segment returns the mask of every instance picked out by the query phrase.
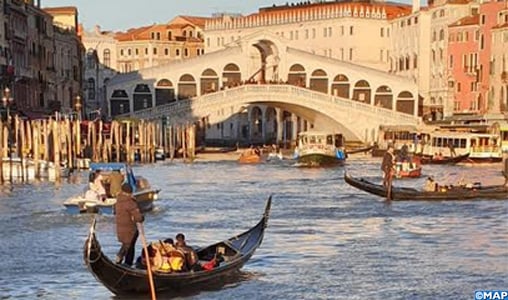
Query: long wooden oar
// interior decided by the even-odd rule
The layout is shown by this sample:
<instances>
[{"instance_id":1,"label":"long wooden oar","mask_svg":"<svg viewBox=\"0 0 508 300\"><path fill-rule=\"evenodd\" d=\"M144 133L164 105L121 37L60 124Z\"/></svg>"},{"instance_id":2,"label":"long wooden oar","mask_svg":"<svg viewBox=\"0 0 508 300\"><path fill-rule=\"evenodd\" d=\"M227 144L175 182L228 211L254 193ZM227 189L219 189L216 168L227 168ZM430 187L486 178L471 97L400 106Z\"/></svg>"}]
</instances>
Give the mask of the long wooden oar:
<instances>
[{"instance_id":1,"label":"long wooden oar","mask_svg":"<svg viewBox=\"0 0 508 300\"><path fill-rule=\"evenodd\" d=\"M141 223L137 223L137 227L140 234L143 246L144 252L147 268L148 278L150 286L151 292L151 298L152 300L156 300L156 296L152 273L147 244L144 233L143 224Z\"/></svg>"}]
</instances>

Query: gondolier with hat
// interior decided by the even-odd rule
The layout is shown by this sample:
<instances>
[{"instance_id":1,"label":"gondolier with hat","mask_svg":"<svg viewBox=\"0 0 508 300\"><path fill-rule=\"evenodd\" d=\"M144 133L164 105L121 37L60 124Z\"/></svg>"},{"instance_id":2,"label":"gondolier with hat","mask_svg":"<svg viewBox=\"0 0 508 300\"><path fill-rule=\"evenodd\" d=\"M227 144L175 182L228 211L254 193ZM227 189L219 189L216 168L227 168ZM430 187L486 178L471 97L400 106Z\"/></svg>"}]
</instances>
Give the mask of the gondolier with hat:
<instances>
[{"instance_id":1,"label":"gondolier with hat","mask_svg":"<svg viewBox=\"0 0 508 300\"><path fill-rule=\"evenodd\" d=\"M117 201L115 205L115 214L117 235L118 241L122 244L116 258L116 263L121 263L123 260L126 265L132 265L134 259L135 245L138 236L137 223L140 223L144 221L144 217L140 211L136 201L132 195L132 188L129 183L125 182L121 187L121 191L117 197Z\"/></svg>"}]
</instances>

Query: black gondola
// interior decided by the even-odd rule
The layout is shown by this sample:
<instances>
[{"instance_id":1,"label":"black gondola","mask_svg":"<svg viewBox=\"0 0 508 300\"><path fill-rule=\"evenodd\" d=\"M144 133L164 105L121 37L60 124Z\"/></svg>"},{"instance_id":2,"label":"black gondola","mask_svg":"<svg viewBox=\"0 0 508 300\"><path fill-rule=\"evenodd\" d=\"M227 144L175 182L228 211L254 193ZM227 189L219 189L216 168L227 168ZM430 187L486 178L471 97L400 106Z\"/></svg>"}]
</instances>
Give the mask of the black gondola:
<instances>
[{"instance_id":1,"label":"black gondola","mask_svg":"<svg viewBox=\"0 0 508 300\"><path fill-rule=\"evenodd\" d=\"M452 165L468 159L469 155L469 153L467 153L462 155L451 157L446 157L439 159L434 159L433 157L429 156L422 156L421 155L420 160L422 164L439 164L441 165L448 164Z\"/></svg>"},{"instance_id":2,"label":"black gondola","mask_svg":"<svg viewBox=\"0 0 508 300\"><path fill-rule=\"evenodd\" d=\"M219 253L224 261L211 270L166 273L153 271L153 279L156 292L171 296L207 288L207 287L233 275L246 263L260 245L262 241L269 217L271 205L271 195L267 201L263 216L259 223L247 231L231 238L197 250L196 252L200 261L210 261ZM150 294L150 288L147 271L114 263L102 252L101 247L96 237L94 220L90 229L89 235L84 245L84 257L85 263L92 274L107 288L116 295Z\"/></svg>"},{"instance_id":3,"label":"black gondola","mask_svg":"<svg viewBox=\"0 0 508 300\"><path fill-rule=\"evenodd\" d=\"M359 148L350 149L346 149L346 151L345 151L347 155L361 153L365 153L373 150L374 146L375 145L370 145L372 146L368 146Z\"/></svg>"},{"instance_id":4,"label":"black gondola","mask_svg":"<svg viewBox=\"0 0 508 300\"><path fill-rule=\"evenodd\" d=\"M449 187L445 190L435 191L426 191L403 187L392 187L391 194L391 200L397 201L406 200L442 201L451 200L473 200L477 199L496 200L503 200L508 199L508 188L503 185L487 186L478 186L468 187ZM362 178L355 178L345 173L344 179L348 184L366 192L382 197L387 197L387 190L383 185L374 183Z\"/></svg>"}]
</instances>

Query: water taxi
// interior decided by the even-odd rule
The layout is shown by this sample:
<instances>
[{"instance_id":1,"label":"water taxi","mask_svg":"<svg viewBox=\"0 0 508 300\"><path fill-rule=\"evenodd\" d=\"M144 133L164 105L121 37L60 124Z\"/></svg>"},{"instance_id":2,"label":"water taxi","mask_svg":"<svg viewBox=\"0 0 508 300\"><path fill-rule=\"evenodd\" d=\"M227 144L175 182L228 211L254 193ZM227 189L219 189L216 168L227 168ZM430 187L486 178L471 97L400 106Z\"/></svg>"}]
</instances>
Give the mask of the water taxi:
<instances>
[{"instance_id":1,"label":"water taxi","mask_svg":"<svg viewBox=\"0 0 508 300\"><path fill-rule=\"evenodd\" d=\"M298 133L298 142L297 147L295 150L295 157L300 165L307 166L321 166L342 164L346 161L345 148L345 141L343 135L339 134L317 131L307 131Z\"/></svg>"}]
</instances>

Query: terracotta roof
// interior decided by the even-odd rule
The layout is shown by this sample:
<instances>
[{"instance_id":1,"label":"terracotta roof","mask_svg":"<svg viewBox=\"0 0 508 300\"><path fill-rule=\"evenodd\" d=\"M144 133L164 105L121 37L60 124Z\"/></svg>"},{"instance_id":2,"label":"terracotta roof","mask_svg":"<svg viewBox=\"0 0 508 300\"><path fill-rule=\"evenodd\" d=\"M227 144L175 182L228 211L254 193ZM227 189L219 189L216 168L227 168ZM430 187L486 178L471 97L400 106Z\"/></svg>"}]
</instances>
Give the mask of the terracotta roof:
<instances>
[{"instance_id":1,"label":"terracotta roof","mask_svg":"<svg viewBox=\"0 0 508 300\"><path fill-rule=\"evenodd\" d=\"M470 25L479 25L479 15L477 14L475 15L467 16L462 18L455 22L449 25L449 27L450 27L469 26Z\"/></svg>"},{"instance_id":2,"label":"terracotta roof","mask_svg":"<svg viewBox=\"0 0 508 300\"><path fill-rule=\"evenodd\" d=\"M144 26L146 27L134 28L130 29L126 32L120 32L116 33L115 38L116 40L121 41L131 41L141 39L140 36L143 32L151 28L153 26Z\"/></svg>"},{"instance_id":3,"label":"terracotta roof","mask_svg":"<svg viewBox=\"0 0 508 300\"><path fill-rule=\"evenodd\" d=\"M212 19L207 17L189 16L178 16L193 24L202 27L204 27L207 20Z\"/></svg>"}]
</instances>

